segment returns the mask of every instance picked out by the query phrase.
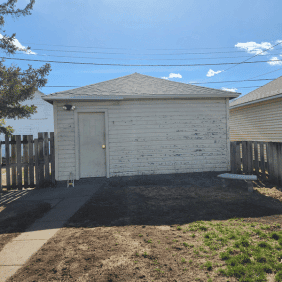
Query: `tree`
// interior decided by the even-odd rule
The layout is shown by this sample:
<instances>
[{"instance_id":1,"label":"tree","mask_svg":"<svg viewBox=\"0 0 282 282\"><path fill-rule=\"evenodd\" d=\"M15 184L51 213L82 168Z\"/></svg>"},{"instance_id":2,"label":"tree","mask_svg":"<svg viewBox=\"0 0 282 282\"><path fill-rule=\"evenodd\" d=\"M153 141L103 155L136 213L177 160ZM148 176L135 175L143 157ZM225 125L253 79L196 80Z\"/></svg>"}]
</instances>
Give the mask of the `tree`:
<instances>
[{"instance_id":1,"label":"tree","mask_svg":"<svg viewBox=\"0 0 282 282\"><path fill-rule=\"evenodd\" d=\"M27 65L30 67L26 70L22 71L19 67L13 66L8 67L4 66L5 59L2 59L0 63L0 134L7 134L9 137L15 130L10 126L5 127L5 118L17 118L22 119L28 117L37 112L37 107L33 105L29 106L24 106L18 103L23 101L33 99L36 90L46 85L47 81L46 77L51 70L50 64L46 64L38 69L33 69L31 65ZM15 18L22 16L31 15L31 11L33 8L35 0L30 0L30 3L23 9L15 9L15 5L18 0L9 0L5 3L0 5L0 31L3 36L0 40L0 47L8 56L15 53L17 51L26 51L30 50L30 47L24 48L19 48L13 44L16 35L15 33L10 36L7 35L3 29L5 22L3 17L9 15Z\"/></svg>"}]
</instances>

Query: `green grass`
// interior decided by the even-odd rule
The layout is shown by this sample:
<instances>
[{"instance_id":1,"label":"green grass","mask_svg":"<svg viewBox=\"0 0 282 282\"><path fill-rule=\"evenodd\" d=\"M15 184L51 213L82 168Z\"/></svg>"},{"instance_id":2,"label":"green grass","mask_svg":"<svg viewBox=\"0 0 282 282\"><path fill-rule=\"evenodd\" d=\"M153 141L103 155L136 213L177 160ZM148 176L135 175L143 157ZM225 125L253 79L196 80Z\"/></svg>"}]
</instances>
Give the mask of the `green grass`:
<instances>
[{"instance_id":1,"label":"green grass","mask_svg":"<svg viewBox=\"0 0 282 282\"><path fill-rule=\"evenodd\" d=\"M266 273L277 272L275 278L276 281L282 281L282 265L280 262L282 258L282 231L276 232L272 232L268 235L261 230L269 229L269 226L261 226L261 228L253 228L254 224L249 224L249 230L243 234L240 233L240 226L234 229L230 226L223 227L222 225L217 226L218 233L212 232L207 232L208 228L202 224L194 228L205 231L202 233L203 241L203 245L207 246L210 250L220 249L228 244L229 246L226 251L222 252L219 251L220 258L227 264L227 269L221 268L217 271L227 276L232 276L237 278L241 281L266 281ZM256 243L252 240L252 234L255 234L264 240ZM208 271L212 269L212 264L208 261L205 265ZM235 250L240 252L238 255L234 254ZM202 251L202 248L198 248Z\"/></svg>"},{"instance_id":2,"label":"green grass","mask_svg":"<svg viewBox=\"0 0 282 282\"><path fill-rule=\"evenodd\" d=\"M206 263L198 265L197 258L195 265L191 258L188 262L185 258L181 257L179 262L184 267L183 271L188 270L189 265L215 274L228 277L235 277L241 282L254 282L267 281L266 274L271 273L275 273L275 281L282 281L282 230L269 232L270 226L266 225L260 225L257 223L243 223L243 219L234 218L224 222L218 223L200 221L189 224L185 230L182 226L177 226L176 230L184 233L193 232L191 237L200 238L196 248L188 242L183 242L179 239L173 239L175 245L180 244L188 249L194 249L193 253L196 258L207 257ZM215 264L215 257L220 258L221 264ZM166 249L173 252L172 257L178 257L174 250ZM277 223L276 228L281 227ZM144 257L149 256L145 252ZM213 281L210 277L207 281ZM215 272L214 268L218 268Z\"/></svg>"}]
</instances>

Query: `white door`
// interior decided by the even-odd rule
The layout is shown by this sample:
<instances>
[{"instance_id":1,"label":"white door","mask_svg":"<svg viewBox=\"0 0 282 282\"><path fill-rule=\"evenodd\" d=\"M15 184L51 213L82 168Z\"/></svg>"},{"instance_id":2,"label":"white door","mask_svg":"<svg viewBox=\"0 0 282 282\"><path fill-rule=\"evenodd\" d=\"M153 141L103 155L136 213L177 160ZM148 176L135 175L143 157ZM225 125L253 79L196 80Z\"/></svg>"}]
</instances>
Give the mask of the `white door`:
<instances>
[{"instance_id":1,"label":"white door","mask_svg":"<svg viewBox=\"0 0 282 282\"><path fill-rule=\"evenodd\" d=\"M105 140L105 118L104 113L78 113L79 123L79 143L80 175L81 178L90 177L102 177L106 176L106 149L101 146L106 145Z\"/></svg>"}]
</instances>

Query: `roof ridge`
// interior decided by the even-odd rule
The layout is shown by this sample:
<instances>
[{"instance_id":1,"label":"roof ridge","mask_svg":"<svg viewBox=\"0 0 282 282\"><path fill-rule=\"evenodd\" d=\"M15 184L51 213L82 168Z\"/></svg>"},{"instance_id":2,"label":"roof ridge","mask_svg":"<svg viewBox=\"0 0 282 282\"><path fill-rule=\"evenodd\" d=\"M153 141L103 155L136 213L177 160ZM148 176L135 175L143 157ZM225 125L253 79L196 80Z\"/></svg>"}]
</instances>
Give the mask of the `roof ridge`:
<instances>
[{"instance_id":1,"label":"roof ridge","mask_svg":"<svg viewBox=\"0 0 282 282\"><path fill-rule=\"evenodd\" d=\"M219 91L227 92L231 92L232 91L228 91L215 88L208 87L195 85L189 83L179 82L168 80L156 77L154 77L147 75L139 74L141 75L156 79L160 79L164 81L166 81L170 83L175 83L179 84L177 83L183 84L187 86L187 85L196 87L200 87L206 89L213 89L213 90L215 89ZM241 93L235 92L233 92L239 94Z\"/></svg>"}]
</instances>

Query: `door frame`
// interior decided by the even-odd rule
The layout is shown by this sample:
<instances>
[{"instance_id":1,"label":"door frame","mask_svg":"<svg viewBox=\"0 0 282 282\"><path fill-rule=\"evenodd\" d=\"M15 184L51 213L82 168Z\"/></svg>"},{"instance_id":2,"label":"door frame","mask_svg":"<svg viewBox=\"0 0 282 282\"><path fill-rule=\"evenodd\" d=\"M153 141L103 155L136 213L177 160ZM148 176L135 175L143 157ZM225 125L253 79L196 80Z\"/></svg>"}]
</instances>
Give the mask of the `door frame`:
<instances>
[{"instance_id":1,"label":"door frame","mask_svg":"<svg viewBox=\"0 0 282 282\"><path fill-rule=\"evenodd\" d=\"M108 130L108 109L99 109L95 110L87 109L81 109L74 111L75 129L75 150L76 170L76 179L79 180L80 178L80 169L79 158L80 154L79 149L79 135L78 125L79 127L78 120L78 114L81 113L104 113L105 119L105 126L104 124L105 132L106 152L106 177L109 178L109 149Z\"/></svg>"}]
</instances>

